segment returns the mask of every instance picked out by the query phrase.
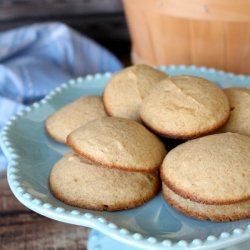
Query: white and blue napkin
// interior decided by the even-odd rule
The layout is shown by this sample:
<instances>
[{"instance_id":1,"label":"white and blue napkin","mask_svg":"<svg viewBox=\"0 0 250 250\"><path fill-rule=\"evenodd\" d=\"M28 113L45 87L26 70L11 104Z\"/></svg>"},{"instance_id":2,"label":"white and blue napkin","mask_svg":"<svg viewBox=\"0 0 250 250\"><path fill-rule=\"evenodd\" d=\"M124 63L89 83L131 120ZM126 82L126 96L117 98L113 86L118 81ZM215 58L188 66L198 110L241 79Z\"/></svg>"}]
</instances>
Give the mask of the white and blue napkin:
<instances>
[{"instance_id":1,"label":"white and blue napkin","mask_svg":"<svg viewBox=\"0 0 250 250\"><path fill-rule=\"evenodd\" d=\"M107 71L114 72L121 69L122 65L117 58L108 51L90 39L73 30L64 24L60 23L45 23L27 26L8 31L0 32L0 130L12 115L25 106L44 97L47 93L62 83L74 78L88 74ZM0 149L0 170L6 167L6 160Z\"/></svg>"}]
</instances>

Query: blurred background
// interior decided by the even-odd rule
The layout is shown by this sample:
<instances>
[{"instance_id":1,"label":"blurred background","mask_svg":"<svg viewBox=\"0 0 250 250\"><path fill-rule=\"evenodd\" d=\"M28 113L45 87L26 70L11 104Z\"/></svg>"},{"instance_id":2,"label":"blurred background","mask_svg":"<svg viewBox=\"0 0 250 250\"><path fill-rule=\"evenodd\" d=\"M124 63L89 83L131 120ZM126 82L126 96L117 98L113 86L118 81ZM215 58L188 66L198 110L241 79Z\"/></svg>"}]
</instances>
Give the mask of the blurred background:
<instances>
[{"instance_id":1,"label":"blurred background","mask_svg":"<svg viewBox=\"0 0 250 250\"><path fill-rule=\"evenodd\" d=\"M6 30L29 24L40 22L45 22L58 21L66 24L85 35L93 39L107 48L121 59L125 64L129 64L130 46L130 41L123 8L122 0L41 0L37 1L33 0L0 0L0 31Z\"/></svg>"},{"instance_id":2,"label":"blurred background","mask_svg":"<svg viewBox=\"0 0 250 250\"><path fill-rule=\"evenodd\" d=\"M103 45L117 56L126 65L133 63L143 63L155 65L184 64L210 67L234 73L250 74L250 4L248 0L229 1L211 0L135 0L55 0L0 0L0 31L32 23L60 21L66 24Z\"/></svg>"}]
</instances>

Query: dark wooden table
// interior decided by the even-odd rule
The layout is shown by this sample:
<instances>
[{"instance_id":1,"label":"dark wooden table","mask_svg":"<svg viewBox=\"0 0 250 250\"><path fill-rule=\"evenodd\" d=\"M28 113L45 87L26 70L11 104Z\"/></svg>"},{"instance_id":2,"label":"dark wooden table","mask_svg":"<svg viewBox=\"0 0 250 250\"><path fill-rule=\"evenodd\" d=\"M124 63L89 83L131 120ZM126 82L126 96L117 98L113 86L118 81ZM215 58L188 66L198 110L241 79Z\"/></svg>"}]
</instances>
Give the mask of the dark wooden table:
<instances>
[{"instance_id":1,"label":"dark wooden table","mask_svg":"<svg viewBox=\"0 0 250 250\"><path fill-rule=\"evenodd\" d=\"M49 249L85 250L88 248L86 246L89 229L84 228L55 221L39 215L23 206L13 195L7 183L6 174L5 172L0 172L0 250L20 250L25 249L29 250L36 249L42 250Z\"/></svg>"}]
</instances>

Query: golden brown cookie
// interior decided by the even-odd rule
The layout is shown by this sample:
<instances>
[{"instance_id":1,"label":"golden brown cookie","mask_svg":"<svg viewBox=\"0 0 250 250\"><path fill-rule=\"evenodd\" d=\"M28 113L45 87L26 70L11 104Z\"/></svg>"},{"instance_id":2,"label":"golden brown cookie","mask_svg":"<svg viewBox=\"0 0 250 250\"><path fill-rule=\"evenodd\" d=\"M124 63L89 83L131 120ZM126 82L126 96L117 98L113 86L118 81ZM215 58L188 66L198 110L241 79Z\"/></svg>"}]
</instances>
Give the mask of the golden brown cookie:
<instances>
[{"instance_id":1,"label":"golden brown cookie","mask_svg":"<svg viewBox=\"0 0 250 250\"><path fill-rule=\"evenodd\" d=\"M105 167L114 168L128 171L149 172L157 170L160 166L166 154L166 150L164 144L152 133L142 125L134 121L128 119L111 117L106 117L87 123L87 124L72 132L67 138L67 143L75 153L92 162Z\"/></svg>"},{"instance_id":2,"label":"golden brown cookie","mask_svg":"<svg viewBox=\"0 0 250 250\"><path fill-rule=\"evenodd\" d=\"M104 168L84 162L84 160L72 153L68 153L55 164L50 174L49 181L51 192L60 200L69 205L96 210L105 210L112 211L132 208L143 204L155 196L158 192L160 188L160 182L157 172L151 173L132 173L124 171Z\"/></svg>"},{"instance_id":3,"label":"golden brown cookie","mask_svg":"<svg viewBox=\"0 0 250 250\"><path fill-rule=\"evenodd\" d=\"M140 108L140 115L143 122L154 131L159 134L167 137L184 139L193 138L211 133L224 125L228 119L230 113L228 100L225 94L221 89L211 82L205 79L199 77L183 75L184 76L176 76L165 79L156 85L151 92L142 102Z\"/></svg>"},{"instance_id":4,"label":"golden brown cookie","mask_svg":"<svg viewBox=\"0 0 250 250\"><path fill-rule=\"evenodd\" d=\"M47 118L45 123L45 127L47 134L55 140L62 143L66 143L66 138L71 132L90 121L102 117L107 116L102 103L101 97L97 96L85 96L63 107Z\"/></svg>"},{"instance_id":5,"label":"golden brown cookie","mask_svg":"<svg viewBox=\"0 0 250 250\"><path fill-rule=\"evenodd\" d=\"M179 195L190 200L207 204L216 204L214 205L229 204L246 201L250 199L250 137L234 133L223 133L208 136L189 141L178 146L169 152L162 163L161 172L161 177L164 183L172 190Z\"/></svg>"},{"instance_id":6,"label":"golden brown cookie","mask_svg":"<svg viewBox=\"0 0 250 250\"><path fill-rule=\"evenodd\" d=\"M167 202L174 207L174 208L188 216L190 216L199 219L217 221L233 221L243 219L250 218L250 200L245 201L231 204L227 205L211 205L195 202L189 199L186 199L179 195L174 192L163 183L163 195Z\"/></svg>"},{"instance_id":7,"label":"golden brown cookie","mask_svg":"<svg viewBox=\"0 0 250 250\"><path fill-rule=\"evenodd\" d=\"M231 113L230 111L230 117L228 121L222 129L221 131L224 132L234 132L247 135L250 136L250 88L228 88L224 90L229 100Z\"/></svg>"},{"instance_id":8,"label":"golden brown cookie","mask_svg":"<svg viewBox=\"0 0 250 250\"><path fill-rule=\"evenodd\" d=\"M103 98L105 108L108 114L112 116L126 118L138 121L140 121L139 112L139 106L142 100L146 96L150 93L153 86L158 82L168 76L164 73L158 70L146 65L135 65L127 68L121 71L114 75L108 83L104 91Z\"/></svg>"}]
</instances>

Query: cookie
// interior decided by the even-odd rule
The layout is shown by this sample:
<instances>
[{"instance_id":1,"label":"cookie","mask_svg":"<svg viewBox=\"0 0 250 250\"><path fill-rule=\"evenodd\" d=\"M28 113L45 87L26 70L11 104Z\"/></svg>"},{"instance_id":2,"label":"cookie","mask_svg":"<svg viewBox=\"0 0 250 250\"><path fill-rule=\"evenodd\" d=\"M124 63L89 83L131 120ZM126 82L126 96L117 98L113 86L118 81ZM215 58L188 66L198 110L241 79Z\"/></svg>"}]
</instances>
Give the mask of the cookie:
<instances>
[{"instance_id":1,"label":"cookie","mask_svg":"<svg viewBox=\"0 0 250 250\"><path fill-rule=\"evenodd\" d=\"M75 153L88 160L96 164L106 167L130 171L151 172L157 170L161 164L166 154L166 150L164 144L152 133L142 125L132 120L122 118L106 117L87 123L87 124L72 132L67 138L67 143Z\"/></svg>"},{"instance_id":2,"label":"cookie","mask_svg":"<svg viewBox=\"0 0 250 250\"><path fill-rule=\"evenodd\" d=\"M118 170L108 169L87 163L81 158L70 152L67 154L56 163L51 172L49 178L49 184L51 191L55 197L67 204L78 207L99 210L105 210L112 211L132 208L143 204L155 196L158 192L160 188L160 182L157 172L151 173L134 173Z\"/></svg>"},{"instance_id":3,"label":"cookie","mask_svg":"<svg viewBox=\"0 0 250 250\"><path fill-rule=\"evenodd\" d=\"M140 108L140 115L142 120L147 126L160 135L172 138L186 139L198 137L211 133L224 125L228 119L230 114L228 99L223 91L213 83L203 78L192 76L183 75L181 76L175 76L164 80L157 84L152 91L142 102Z\"/></svg>"},{"instance_id":4,"label":"cookie","mask_svg":"<svg viewBox=\"0 0 250 250\"><path fill-rule=\"evenodd\" d=\"M95 96L85 96L63 107L59 110L47 118L45 125L45 129L48 135L55 140L62 143L66 143L66 138L71 132L90 121L102 117L107 116L102 103L101 97Z\"/></svg>"},{"instance_id":5,"label":"cookie","mask_svg":"<svg viewBox=\"0 0 250 250\"><path fill-rule=\"evenodd\" d=\"M237 203L226 205L209 205L196 202L189 199L186 199L179 195L174 192L163 183L163 196L169 204L173 206L177 210L186 215L199 219L217 221L233 221L243 219L250 218L250 200L245 201Z\"/></svg>"},{"instance_id":6,"label":"cookie","mask_svg":"<svg viewBox=\"0 0 250 250\"><path fill-rule=\"evenodd\" d=\"M161 178L166 185L177 194L192 201L207 204L212 204L216 205L229 204L246 201L250 199L250 137L234 133L223 133L208 136L192 140L182 144L170 151L163 161L161 168Z\"/></svg>"},{"instance_id":7,"label":"cookie","mask_svg":"<svg viewBox=\"0 0 250 250\"><path fill-rule=\"evenodd\" d=\"M138 121L140 121L139 110L139 106L142 100L146 96L150 93L153 86L158 82L168 76L164 73L147 65L135 65L127 68L121 71L114 75L108 83L104 91L103 98L105 108L108 114L112 116L126 118Z\"/></svg>"},{"instance_id":8,"label":"cookie","mask_svg":"<svg viewBox=\"0 0 250 250\"><path fill-rule=\"evenodd\" d=\"M229 100L230 106L230 117L228 121L221 131L224 132L234 132L247 135L250 136L250 108L249 110L250 104L250 88L228 88L224 90Z\"/></svg>"}]
</instances>

